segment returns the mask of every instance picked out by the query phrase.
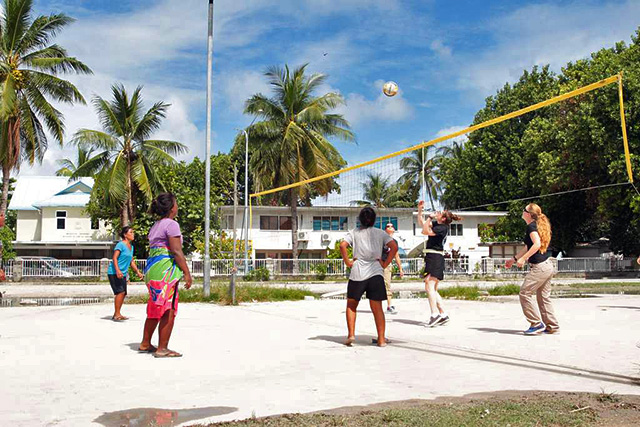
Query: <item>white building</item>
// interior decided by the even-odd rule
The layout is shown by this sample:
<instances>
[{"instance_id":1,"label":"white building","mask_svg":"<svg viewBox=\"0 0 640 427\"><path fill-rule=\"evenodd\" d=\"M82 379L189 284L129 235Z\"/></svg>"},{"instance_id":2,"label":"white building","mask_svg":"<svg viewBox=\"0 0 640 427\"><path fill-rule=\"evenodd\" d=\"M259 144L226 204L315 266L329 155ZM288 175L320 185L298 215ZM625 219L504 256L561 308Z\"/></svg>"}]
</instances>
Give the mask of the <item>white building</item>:
<instances>
[{"instance_id":1,"label":"white building","mask_svg":"<svg viewBox=\"0 0 640 427\"><path fill-rule=\"evenodd\" d=\"M312 258L326 258L327 248L333 248L336 241L341 240L348 231L358 226L357 218L361 207L334 207L298 207L298 225L299 255L301 259ZM248 239L253 242L252 249L254 258L290 259L292 255L291 248L291 219L289 207L255 206L252 210L252 222ZM464 220L452 224L445 245L447 251L455 250L469 257L471 263L489 255L489 247L480 245L480 238L478 234L478 226L483 223L494 224L499 217L505 216L508 212L486 212L458 212ZM387 223L392 222L397 230L394 236L403 252L410 258L422 256L422 250L426 239L417 223L417 212L411 208L390 208L380 209L376 208L377 218L375 226L384 229ZM230 235L233 231L233 206L223 206L221 210L223 231ZM241 236L243 208L239 206L236 219L237 235Z\"/></svg>"},{"instance_id":2,"label":"white building","mask_svg":"<svg viewBox=\"0 0 640 427\"><path fill-rule=\"evenodd\" d=\"M50 256L62 259L82 258L87 259L97 259L111 256L113 244L113 235L108 232L103 222L92 221L85 211L94 181L90 178L83 178L79 181L71 182L65 177L39 176L20 176L18 180L8 209L17 211L16 239L13 246L19 256Z\"/></svg>"}]
</instances>

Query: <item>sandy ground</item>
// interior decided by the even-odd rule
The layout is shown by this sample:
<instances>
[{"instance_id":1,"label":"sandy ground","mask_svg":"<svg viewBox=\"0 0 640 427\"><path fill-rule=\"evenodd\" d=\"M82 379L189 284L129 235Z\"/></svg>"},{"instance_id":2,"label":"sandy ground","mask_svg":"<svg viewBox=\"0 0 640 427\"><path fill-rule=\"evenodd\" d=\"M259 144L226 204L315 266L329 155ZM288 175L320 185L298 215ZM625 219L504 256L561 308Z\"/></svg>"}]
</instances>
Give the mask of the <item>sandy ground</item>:
<instances>
[{"instance_id":1,"label":"sandy ground","mask_svg":"<svg viewBox=\"0 0 640 427\"><path fill-rule=\"evenodd\" d=\"M0 425L25 426L58 425L133 425L142 408L164 409L164 416L179 422L219 421L292 412L305 412L399 400L432 398L504 390L544 390L601 392L640 395L640 355L638 325L640 321L640 296L608 296L592 298L554 300L562 330L559 335L526 337L521 334L526 325L516 298L493 302L446 301L452 320L448 325L428 330L420 324L426 320L426 300L411 299L395 301L400 314L388 317L387 335L394 342L384 349L370 345L375 328L366 300L359 307L356 344L351 349L340 344L344 337L344 301L337 300L255 304L231 307L202 304L181 304L171 346L185 355L179 359L157 359L136 351L145 317L144 305L127 305L122 312L132 318L124 322L111 322L111 304L74 307L24 307L0 309Z\"/></svg>"}]
</instances>

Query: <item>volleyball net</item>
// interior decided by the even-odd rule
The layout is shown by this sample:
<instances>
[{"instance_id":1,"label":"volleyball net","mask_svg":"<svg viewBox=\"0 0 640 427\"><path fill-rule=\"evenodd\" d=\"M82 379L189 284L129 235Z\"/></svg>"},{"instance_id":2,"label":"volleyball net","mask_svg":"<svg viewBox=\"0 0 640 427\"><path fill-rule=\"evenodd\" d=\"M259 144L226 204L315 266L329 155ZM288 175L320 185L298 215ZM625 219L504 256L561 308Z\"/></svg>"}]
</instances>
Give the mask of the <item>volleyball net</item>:
<instances>
[{"instance_id":1,"label":"volleyball net","mask_svg":"<svg viewBox=\"0 0 640 427\"><path fill-rule=\"evenodd\" d=\"M253 222L253 205L289 205L292 197L299 197L301 206L314 206L349 207L371 205L379 208L392 207L414 207L417 200L425 200L428 209L436 206L432 193L436 192L438 183L429 173L432 164L438 156L455 155L455 151L463 149L464 139L469 133L505 122L532 112L579 96L609 85L618 84L619 111L622 140L628 183L633 183L633 175L625 122L622 72L610 77L501 116L435 138L407 148L384 155L370 160L293 183L256 192L250 195L250 215L249 224ZM486 205L499 204L500 200L488 200ZM333 221L332 215L327 215L329 221ZM340 216L335 214L339 226Z\"/></svg>"}]
</instances>

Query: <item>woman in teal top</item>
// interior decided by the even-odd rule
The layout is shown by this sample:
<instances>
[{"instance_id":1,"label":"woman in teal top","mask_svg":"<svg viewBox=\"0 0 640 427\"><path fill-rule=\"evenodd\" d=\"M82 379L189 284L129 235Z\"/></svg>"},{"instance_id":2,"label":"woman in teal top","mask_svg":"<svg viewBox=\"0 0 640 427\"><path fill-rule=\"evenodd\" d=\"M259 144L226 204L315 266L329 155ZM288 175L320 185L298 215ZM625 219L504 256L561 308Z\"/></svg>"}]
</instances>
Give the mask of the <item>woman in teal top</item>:
<instances>
[{"instance_id":1,"label":"woman in teal top","mask_svg":"<svg viewBox=\"0 0 640 427\"><path fill-rule=\"evenodd\" d=\"M114 301L115 310L111 320L117 321L129 319L120 313L127 292L128 272L130 266L133 269L141 280L144 277L137 267L133 259L133 253L134 249L132 242L134 239L134 230L129 226L125 226L120 233L121 241L116 245L112 259L108 269L108 275L109 281L115 296Z\"/></svg>"}]
</instances>

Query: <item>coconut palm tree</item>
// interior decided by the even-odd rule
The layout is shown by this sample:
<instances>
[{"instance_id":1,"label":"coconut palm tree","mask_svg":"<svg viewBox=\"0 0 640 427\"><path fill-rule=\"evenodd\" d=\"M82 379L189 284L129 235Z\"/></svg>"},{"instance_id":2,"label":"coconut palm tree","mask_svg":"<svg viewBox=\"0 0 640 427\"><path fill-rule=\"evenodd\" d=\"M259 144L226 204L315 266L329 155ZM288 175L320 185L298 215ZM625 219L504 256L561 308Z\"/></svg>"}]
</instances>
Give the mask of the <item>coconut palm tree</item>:
<instances>
[{"instance_id":1,"label":"coconut palm tree","mask_svg":"<svg viewBox=\"0 0 640 427\"><path fill-rule=\"evenodd\" d=\"M325 81L327 76L319 74L305 75L306 64L291 71L288 66L267 68L265 75L273 90L274 96L270 98L262 94L256 94L246 101L245 113L257 116L261 119L247 129L250 139L250 168L252 172L256 191L291 184L337 170L347 163L327 138L335 138L350 142L355 139L348 122L341 115L330 113L331 110L344 103L342 96L336 93L329 93L319 96L314 94ZM295 187L276 195L272 202L287 203L291 206L292 228L292 253L294 261L298 258L297 217L297 209L300 199L309 200L309 195L326 195L335 188L335 180L326 179L310 185ZM244 141L239 135L238 142ZM297 269L297 261L293 269Z\"/></svg>"},{"instance_id":2,"label":"coconut palm tree","mask_svg":"<svg viewBox=\"0 0 640 427\"><path fill-rule=\"evenodd\" d=\"M58 160L57 162L60 167L56 172L56 176L61 176L70 177L74 175L79 166L83 165L85 163L90 159L93 152L93 148L77 147L76 159L75 164L73 159L66 158ZM98 171L85 171L86 173L82 176L91 176Z\"/></svg>"},{"instance_id":3,"label":"coconut palm tree","mask_svg":"<svg viewBox=\"0 0 640 427\"><path fill-rule=\"evenodd\" d=\"M429 152L432 147L430 146L423 149L418 149L411 152L409 156L402 158L400 162L400 166L405 172L399 179L400 182L410 182L417 192L424 185L431 204L431 209L435 211L435 206L434 201L438 201L438 197L441 192L441 187L436 175L438 170L439 161L436 156L429 157Z\"/></svg>"},{"instance_id":4,"label":"coconut palm tree","mask_svg":"<svg viewBox=\"0 0 640 427\"><path fill-rule=\"evenodd\" d=\"M408 198L410 191L409 184L399 181L390 185L390 178L383 178L382 174L368 172L366 181L361 183L363 194L363 200L355 200L350 203L360 206L371 206L380 208L401 207L410 207L414 205L414 201L409 201Z\"/></svg>"},{"instance_id":5,"label":"coconut palm tree","mask_svg":"<svg viewBox=\"0 0 640 427\"><path fill-rule=\"evenodd\" d=\"M84 104L85 100L74 85L58 76L65 73L90 74L91 70L79 60L69 56L65 49L50 42L55 35L74 20L64 14L54 14L47 16L32 17L33 0L3 0L3 13L0 17L0 157L3 173L2 196L0 204L0 216L6 211L11 171L18 170L22 161L26 161L30 164L41 162L48 145L45 129L62 145L64 130L63 115L48 100L70 104L77 102Z\"/></svg>"},{"instance_id":6,"label":"coconut palm tree","mask_svg":"<svg viewBox=\"0 0 640 427\"><path fill-rule=\"evenodd\" d=\"M149 139L152 134L159 129L169 105L161 101L156 103L145 112L141 95L142 87L137 87L130 97L123 84L114 84L112 88L113 100L109 102L96 95L92 101L104 131L81 129L75 133L72 142L81 146L94 148L98 153L79 166L71 177L76 179L89 171L98 171L96 191L103 191L109 204L118 206L122 225L132 224L136 216L135 205L139 193L150 203L157 192L164 188L161 178L157 173L155 166L162 164L172 164L176 160L171 156L187 152L187 146L175 141Z\"/></svg>"}]
</instances>

